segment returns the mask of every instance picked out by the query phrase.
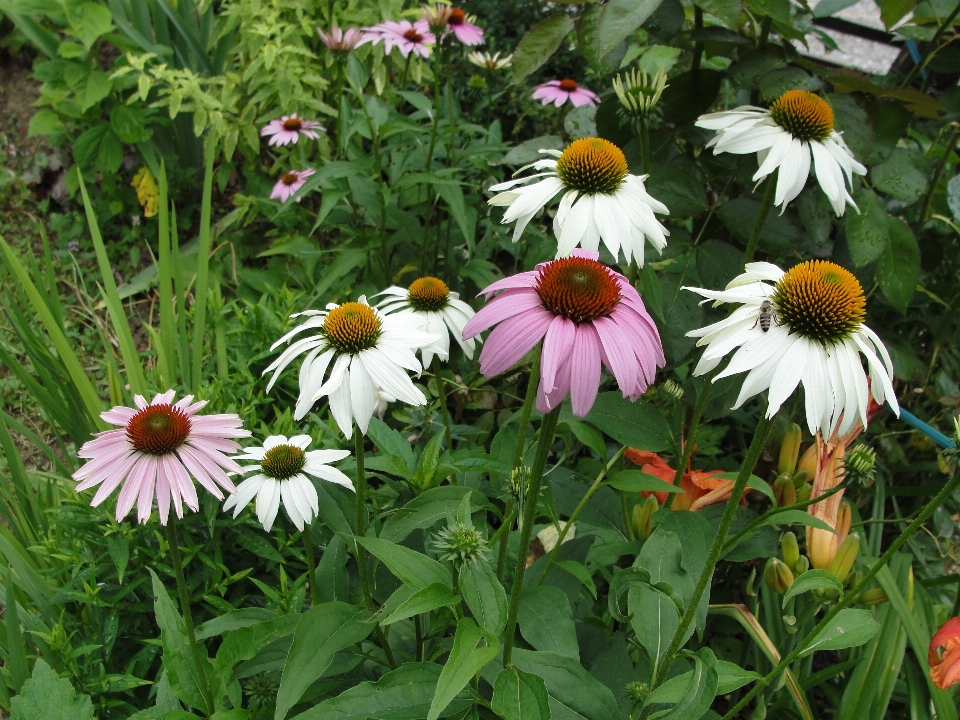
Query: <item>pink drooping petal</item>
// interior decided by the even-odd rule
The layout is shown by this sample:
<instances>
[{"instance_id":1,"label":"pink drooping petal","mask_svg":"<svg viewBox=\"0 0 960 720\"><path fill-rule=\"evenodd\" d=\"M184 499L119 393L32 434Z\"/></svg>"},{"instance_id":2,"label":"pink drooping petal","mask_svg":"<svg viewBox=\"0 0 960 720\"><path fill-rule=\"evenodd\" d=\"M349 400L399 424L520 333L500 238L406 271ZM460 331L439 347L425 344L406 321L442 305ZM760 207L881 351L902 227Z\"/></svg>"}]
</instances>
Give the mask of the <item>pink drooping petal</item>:
<instances>
[{"instance_id":1,"label":"pink drooping petal","mask_svg":"<svg viewBox=\"0 0 960 720\"><path fill-rule=\"evenodd\" d=\"M599 389L601 365L601 353L600 342L595 329L592 324L584 324L577 327L573 349L571 353L571 375L570 388L573 414L579 417L585 417L589 412L595 400Z\"/></svg>"},{"instance_id":2,"label":"pink drooping petal","mask_svg":"<svg viewBox=\"0 0 960 720\"><path fill-rule=\"evenodd\" d=\"M541 353L541 392L552 392L555 386L557 373L560 367L565 363L571 352L576 331L576 325L569 319L562 316L555 316L552 320L545 336Z\"/></svg>"},{"instance_id":3,"label":"pink drooping petal","mask_svg":"<svg viewBox=\"0 0 960 720\"><path fill-rule=\"evenodd\" d=\"M637 366L633 350L624 340L615 321L606 317L595 318L593 323L603 350L606 365L616 379L622 392L625 397L633 393L637 380Z\"/></svg>"},{"instance_id":4,"label":"pink drooping petal","mask_svg":"<svg viewBox=\"0 0 960 720\"><path fill-rule=\"evenodd\" d=\"M462 335L464 339L472 338L490 327L507 319L543 307L539 295L533 290L525 289L508 291L498 296L489 302L474 315L463 328Z\"/></svg>"},{"instance_id":5,"label":"pink drooping petal","mask_svg":"<svg viewBox=\"0 0 960 720\"><path fill-rule=\"evenodd\" d=\"M155 486L160 468L160 457L151 457L146 467L140 489L137 506L137 519L140 524L145 524L149 519L152 512Z\"/></svg>"},{"instance_id":6,"label":"pink drooping petal","mask_svg":"<svg viewBox=\"0 0 960 720\"><path fill-rule=\"evenodd\" d=\"M487 295L502 290L529 288L535 287L539 274L537 270L519 273L502 279L493 283L482 290L478 295Z\"/></svg>"},{"instance_id":7,"label":"pink drooping petal","mask_svg":"<svg viewBox=\"0 0 960 720\"><path fill-rule=\"evenodd\" d=\"M541 308L534 308L526 313L509 318L495 328L488 337L479 358L482 373L488 377L495 376L508 369L518 361L537 344L544 335L553 317L551 313Z\"/></svg>"},{"instance_id":8,"label":"pink drooping petal","mask_svg":"<svg viewBox=\"0 0 960 720\"><path fill-rule=\"evenodd\" d=\"M569 354L563 361L556 373L553 391L546 391L543 386L543 377L538 389L536 405L538 411L545 414L561 404L570 392L572 364Z\"/></svg>"}]
</instances>

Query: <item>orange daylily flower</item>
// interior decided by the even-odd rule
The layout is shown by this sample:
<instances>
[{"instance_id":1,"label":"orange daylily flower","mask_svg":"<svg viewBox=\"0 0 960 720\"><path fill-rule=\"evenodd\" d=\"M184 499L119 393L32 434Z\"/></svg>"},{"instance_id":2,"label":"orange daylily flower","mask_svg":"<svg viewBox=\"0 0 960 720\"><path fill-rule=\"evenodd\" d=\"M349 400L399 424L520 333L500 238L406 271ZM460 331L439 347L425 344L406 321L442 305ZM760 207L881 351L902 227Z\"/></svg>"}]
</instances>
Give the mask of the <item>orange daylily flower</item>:
<instances>
[{"instance_id":1,"label":"orange daylily flower","mask_svg":"<svg viewBox=\"0 0 960 720\"><path fill-rule=\"evenodd\" d=\"M734 487L734 481L718 478L725 471L719 470L709 471L693 470L688 468L681 480L681 492L676 494L670 509L696 511L708 505L728 500ZM640 467L642 471L670 483L674 482L676 471L656 453L629 448L625 453L625 457ZM654 495L661 506L671 493L662 492L640 491L644 498Z\"/></svg>"},{"instance_id":2,"label":"orange daylily flower","mask_svg":"<svg viewBox=\"0 0 960 720\"><path fill-rule=\"evenodd\" d=\"M930 642L928 656L931 678L936 686L942 690L952 685L960 683L960 617L954 617L949 620L939 629Z\"/></svg>"}]
</instances>

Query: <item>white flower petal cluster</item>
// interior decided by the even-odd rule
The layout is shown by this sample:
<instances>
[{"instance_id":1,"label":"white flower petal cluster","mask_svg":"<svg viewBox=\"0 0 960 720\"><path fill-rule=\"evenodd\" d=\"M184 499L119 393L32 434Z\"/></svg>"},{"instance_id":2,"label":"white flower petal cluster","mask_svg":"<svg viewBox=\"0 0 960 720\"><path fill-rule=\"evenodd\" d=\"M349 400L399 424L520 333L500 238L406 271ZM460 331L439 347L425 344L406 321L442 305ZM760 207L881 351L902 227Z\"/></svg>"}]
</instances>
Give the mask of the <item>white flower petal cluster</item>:
<instances>
[{"instance_id":1,"label":"white flower petal cluster","mask_svg":"<svg viewBox=\"0 0 960 720\"><path fill-rule=\"evenodd\" d=\"M421 351L423 367L429 368L435 355L445 360L449 357L450 339L451 335L457 342L467 357L472 359L476 346L476 339L465 340L462 335L463 326L476 314L471 307L459 299L459 294L451 291L448 296L446 305L441 309L434 311L414 309L410 303L408 290L394 285L378 294L388 296L376 306L385 314L389 315L398 312L410 312L418 315L425 319L427 332L437 335L440 339L432 345L423 347Z\"/></svg>"}]
</instances>

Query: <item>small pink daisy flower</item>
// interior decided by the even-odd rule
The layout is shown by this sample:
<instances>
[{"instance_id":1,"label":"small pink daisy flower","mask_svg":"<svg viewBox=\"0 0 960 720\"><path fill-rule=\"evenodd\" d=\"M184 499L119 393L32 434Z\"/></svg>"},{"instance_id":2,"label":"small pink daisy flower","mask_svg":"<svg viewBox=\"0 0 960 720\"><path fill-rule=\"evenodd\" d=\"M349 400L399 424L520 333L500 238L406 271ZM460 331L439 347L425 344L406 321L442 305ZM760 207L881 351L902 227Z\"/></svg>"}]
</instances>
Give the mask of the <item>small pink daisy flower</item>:
<instances>
[{"instance_id":1,"label":"small pink daisy flower","mask_svg":"<svg viewBox=\"0 0 960 720\"><path fill-rule=\"evenodd\" d=\"M654 380L656 370L666 364L658 332L639 295L625 277L597 261L598 252L575 250L572 256L540 264L533 271L521 273L493 283L481 292L487 296L503 291L480 310L463 328L463 338L470 338L495 325L484 345L479 360L482 374L491 377L506 371L542 340L540 383L537 398L537 409L545 413L558 406L569 393L574 414L583 418L590 410L599 391L601 364L613 374L624 397L636 400Z\"/></svg>"},{"instance_id":2,"label":"small pink daisy flower","mask_svg":"<svg viewBox=\"0 0 960 720\"><path fill-rule=\"evenodd\" d=\"M301 171L293 170L288 172L283 175L274 186L270 196L271 199L279 199L284 203L292 196L296 194L304 184L307 178L315 173L315 169L309 168ZM295 198L299 202L301 198Z\"/></svg>"},{"instance_id":3,"label":"small pink daisy flower","mask_svg":"<svg viewBox=\"0 0 960 720\"><path fill-rule=\"evenodd\" d=\"M412 52L424 58L429 57L431 46L435 44L437 38L430 31L428 23L424 18L413 23L407 20L398 22L388 21L363 29L363 37L357 45L369 43L376 44L383 40L385 47L385 52L390 53L393 47L397 47L405 59Z\"/></svg>"},{"instance_id":4,"label":"small pink daisy flower","mask_svg":"<svg viewBox=\"0 0 960 720\"><path fill-rule=\"evenodd\" d=\"M325 130L325 128L317 122L304 120L295 114L270 121L261 131L261 136L272 136L268 144L272 146L284 146L290 143L297 143L299 135L302 134L316 140L319 136L316 130Z\"/></svg>"},{"instance_id":5,"label":"small pink daisy flower","mask_svg":"<svg viewBox=\"0 0 960 720\"><path fill-rule=\"evenodd\" d=\"M348 52L354 49L360 42L363 36L361 30L357 28L349 28L345 30L341 29L337 25L333 25L329 33L326 33L318 27L317 30L319 36L326 46L330 49L337 52Z\"/></svg>"},{"instance_id":6,"label":"small pink daisy flower","mask_svg":"<svg viewBox=\"0 0 960 720\"><path fill-rule=\"evenodd\" d=\"M484 30L468 21L475 18L466 16L463 10L457 8L453 8L447 21L447 25L453 32L459 41L466 46L475 46L485 44Z\"/></svg>"},{"instance_id":7,"label":"small pink daisy flower","mask_svg":"<svg viewBox=\"0 0 960 720\"><path fill-rule=\"evenodd\" d=\"M220 487L232 494L237 490L224 471L242 472L242 468L223 453L235 453L241 446L230 438L248 437L251 433L244 429L237 414L197 415L207 401L192 402L193 396L189 395L172 405L175 390L154 396L149 405L142 396L135 396L136 409L118 405L100 415L105 421L123 427L100 433L81 447L78 456L90 460L74 474L78 492L101 485L90 504L97 507L123 482L117 501L115 517L120 522L137 502L137 519L143 525L151 515L155 494L161 523L166 526L171 500L178 518L183 518L182 501L195 513L199 508L198 495L190 475L220 501L225 497Z\"/></svg>"},{"instance_id":8,"label":"small pink daisy flower","mask_svg":"<svg viewBox=\"0 0 960 720\"><path fill-rule=\"evenodd\" d=\"M595 93L585 88L581 88L573 79L550 80L537 87L531 95L532 99L540 99L543 105L552 103L558 108L568 100L576 107L587 105L595 107L600 100Z\"/></svg>"}]
</instances>

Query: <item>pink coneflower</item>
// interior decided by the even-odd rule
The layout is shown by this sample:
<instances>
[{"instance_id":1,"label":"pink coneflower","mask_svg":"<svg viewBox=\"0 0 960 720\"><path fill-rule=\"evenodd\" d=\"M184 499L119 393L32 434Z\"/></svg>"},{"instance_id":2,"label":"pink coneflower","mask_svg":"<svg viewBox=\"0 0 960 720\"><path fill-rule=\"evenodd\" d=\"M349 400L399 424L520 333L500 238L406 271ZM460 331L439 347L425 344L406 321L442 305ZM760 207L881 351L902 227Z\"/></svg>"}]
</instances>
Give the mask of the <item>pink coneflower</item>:
<instances>
[{"instance_id":1,"label":"pink coneflower","mask_svg":"<svg viewBox=\"0 0 960 720\"><path fill-rule=\"evenodd\" d=\"M363 38L356 44L361 45L368 43L376 44L383 40L386 53L390 53L394 46L399 48L403 57L408 57L412 52L425 58L429 57L431 46L435 44L436 38L430 31L428 23L424 18L413 23L405 20L399 22L389 21L363 29Z\"/></svg>"},{"instance_id":2,"label":"pink coneflower","mask_svg":"<svg viewBox=\"0 0 960 720\"><path fill-rule=\"evenodd\" d=\"M251 433L244 429L237 414L197 415L207 401L192 402L194 396L188 395L173 405L174 389L162 394L157 394L149 405L141 395L134 396L137 409L119 406L101 414L104 421L123 427L100 433L81 447L78 457L91 460L72 475L79 482L77 492L101 485L90 505L97 507L123 482L123 487L118 496L115 516L118 523L128 514L136 501L138 522L144 523L150 518L155 494L161 524L166 524L172 499L177 518L183 518L182 501L195 513L199 508L198 496L190 475L219 500L224 498L221 487L232 494L236 489L224 470L240 473L243 469L223 453L235 453L241 446L229 438L247 438Z\"/></svg>"},{"instance_id":3,"label":"pink coneflower","mask_svg":"<svg viewBox=\"0 0 960 720\"><path fill-rule=\"evenodd\" d=\"M444 5L436 5L423 8L423 17L427 22L431 30L444 36L451 31L463 45L470 46L483 45L484 41L484 30L471 22L477 18L473 16L468 16L462 9L454 8Z\"/></svg>"},{"instance_id":4,"label":"pink coneflower","mask_svg":"<svg viewBox=\"0 0 960 720\"><path fill-rule=\"evenodd\" d=\"M336 52L348 52L354 49L360 42L363 37L361 30L357 28L349 28L344 30L333 24L328 35L318 27L317 31L320 38L328 48Z\"/></svg>"},{"instance_id":5,"label":"pink coneflower","mask_svg":"<svg viewBox=\"0 0 960 720\"><path fill-rule=\"evenodd\" d=\"M286 173L276 183L270 196L271 199L280 199L284 204L291 196L295 195L304 184L307 178L314 174L315 170L309 168L301 171L293 170ZM298 202L301 198L295 198Z\"/></svg>"},{"instance_id":6,"label":"pink coneflower","mask_svg":"<svg viewBox=\"0 0 960 720\"><path fill-rule=\"evenodd\" d=\"M270 121L261 131L261 136L272 136L268 144L272 146L284 146L290 143L297 143L299 135L302 134L316 140L319 136L316 130L324 130L325 128L317 122L304 120L295 114Z\"/></svg>"},{"instance_id":7,"label":"pink coneflower","mask_svg":"<svg viewBox=\"0 0 960 720\"><path fill-rule=\"evenodd\" d=\"M531 95L532 99L540 99L543 105L553 103L557 108L564 104L568 99L576 108L587 104L595 108L600 99L594 92L578 86L577 82L571 79L549 81L537 87Z\"/></svg>"},{"instance_id":8,"label":"pink coneflower","mask_svg":"<svg viewBox=\"0 0 960 720\"><path fill-rule=\"evenodd\" d=\"M463 329L463 338L470 338L497 324L487 339L479 358L482 373L489 378L507 370L542 340L540 384L537 397L537 409L545 413L559 405L567 395L571 395L573 414L583 417L590 411L599 389L601 364L614 375L624 396L636 400L653 381L657 368L666 365L658 332L639 295L624 276L598 262L598 252L575 250L572 256L541 264L533 271L521 273L490 284L481 294L489 295L503 291L476 314Z\"/></svg>"}]
</instances>

